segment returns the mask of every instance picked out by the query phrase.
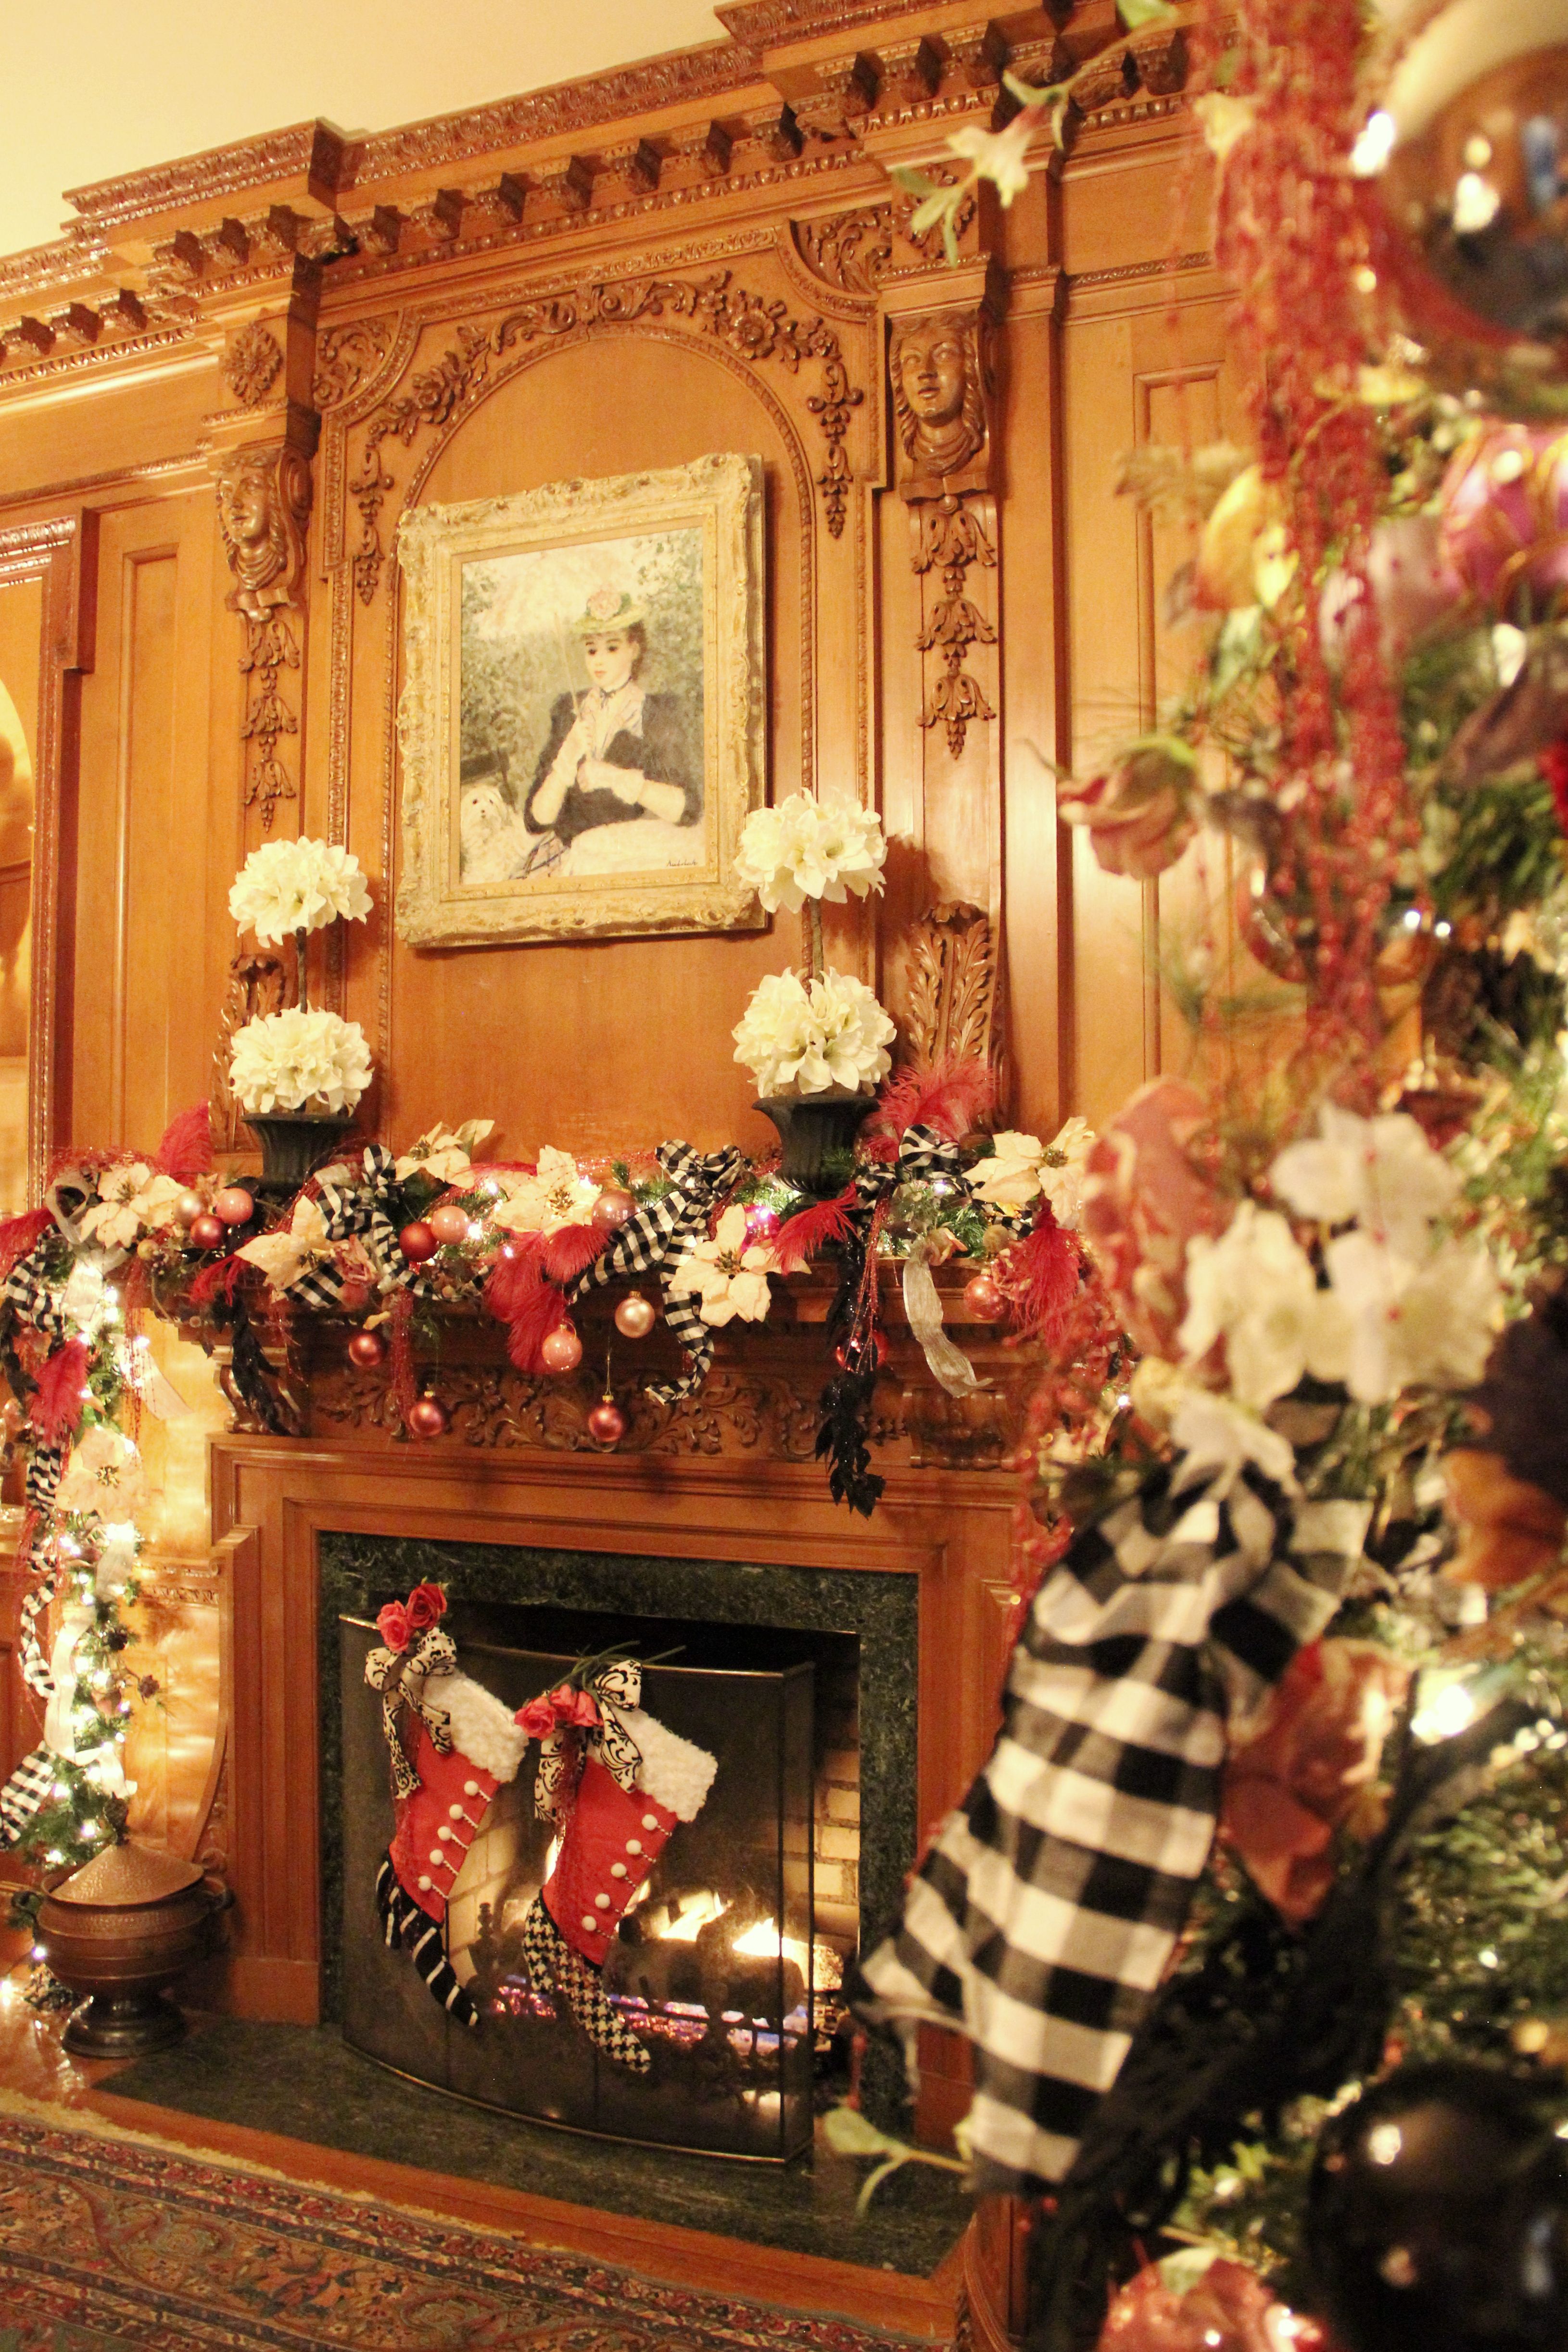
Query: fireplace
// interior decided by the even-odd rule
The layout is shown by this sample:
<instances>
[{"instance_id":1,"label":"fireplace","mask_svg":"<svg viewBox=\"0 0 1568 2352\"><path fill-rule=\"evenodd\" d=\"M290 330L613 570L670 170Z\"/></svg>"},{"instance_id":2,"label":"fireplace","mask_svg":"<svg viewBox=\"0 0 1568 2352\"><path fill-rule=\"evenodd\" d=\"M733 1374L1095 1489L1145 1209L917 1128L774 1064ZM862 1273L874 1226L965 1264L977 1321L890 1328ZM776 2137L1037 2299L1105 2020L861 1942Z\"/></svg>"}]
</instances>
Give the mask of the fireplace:
<instances>
[{"instance_id":1,"label":"fireplace","mask_svg":"<svg viewBox=\"0 0 1568 2352\"><path fill-rule=\"evenodd\" d=\"M814 2109L847 2087L850 2034L839 1989L857 1948L893 1915L915 1828L917 1591L910 1577L722 1562L327 1536L321 1545L321 1710L327 2005L351 2042L387 2065L453 2094L577 2129L740 2157L784 2160L809 2141ZM375 1608L427 1576L446 1584L460 1665L512 1710L559 1680L574 1659L625 1643L650 1661L673 1649L679 1656L645 1670L644 1707L720 1759L711 1796L694 1823L678 1830L605 1960L605 1990L657 2058L649 2080L628 2078L533 1986L520 1949L522 1923L550 1864L552 1831L534 1809L535 1749L489 1808L450 1896L447 1941L455 1970L483 2014L478 2031L447 2021L403 1955L382 1945L372 1887L393 1820L380 1709L363 1682ZM898 2122L902 2084L890 2052L873 2053L862 2094L879 2121ZM714 2018L714 1967L733 1939L742 1946Z\"/></svg>"}]
</instances>

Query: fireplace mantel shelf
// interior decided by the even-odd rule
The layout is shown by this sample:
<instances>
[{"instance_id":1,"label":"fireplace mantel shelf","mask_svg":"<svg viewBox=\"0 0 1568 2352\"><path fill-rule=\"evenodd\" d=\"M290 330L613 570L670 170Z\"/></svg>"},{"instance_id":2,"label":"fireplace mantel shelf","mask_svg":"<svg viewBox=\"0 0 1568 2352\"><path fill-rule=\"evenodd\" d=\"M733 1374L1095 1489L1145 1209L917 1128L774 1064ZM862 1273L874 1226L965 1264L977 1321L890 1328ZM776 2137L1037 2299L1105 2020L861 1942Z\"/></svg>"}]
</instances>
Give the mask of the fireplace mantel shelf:
<instances>
[{"instance_id":1,"label":"fireplace mantel shelf","mask_svg":"<svg viewBox=\"0 0 1568 2352\"><path fill-rule=\"evenodd\" d=\"M650 1402L646 1386L676 1371L679 1350L663 1320L645 1341L626 1340L614 1328L614 1307L636 1284L616 1283L574 1308L584 1343L583 1362L573 1375L534 1378L507 1361L504 1328L472 1307L440 1312L438 1348L416 1347L422 1384L448 1406L452 1429L435 1446L596 1454L587 1417L608 1387L626 1413L628 1427L616 1452L676 1460L721 1456L805 1463L815 1456L822 1389L835 1366L826 1330L835 1288L827 1276L810 1271L773 1281L773 1307L765 1324L733 1324L717 1332L713 1370L694 1394L671 1409ZM977 1321L963 1303L973 1262L962 1260L935 1273L947 1331L971 1359L982 1388L954 1398L935 1380L904 1311L900 1264L879 1267L884 1357L872 1411L875 1466L995 1470L1018 1443L1026 1393L1042 1360L1038 1349L1009 1341L996 1325ZM353 1323L285 1309L275 1319L267 1350L294 1437L402 1437L401 1421L385 1367L357 1368L347 1355ZM227 1373L227 1350L210 1324L187 1327L222 1366L238 1431L258 1427Z\"/></svg>"}]
</instances>

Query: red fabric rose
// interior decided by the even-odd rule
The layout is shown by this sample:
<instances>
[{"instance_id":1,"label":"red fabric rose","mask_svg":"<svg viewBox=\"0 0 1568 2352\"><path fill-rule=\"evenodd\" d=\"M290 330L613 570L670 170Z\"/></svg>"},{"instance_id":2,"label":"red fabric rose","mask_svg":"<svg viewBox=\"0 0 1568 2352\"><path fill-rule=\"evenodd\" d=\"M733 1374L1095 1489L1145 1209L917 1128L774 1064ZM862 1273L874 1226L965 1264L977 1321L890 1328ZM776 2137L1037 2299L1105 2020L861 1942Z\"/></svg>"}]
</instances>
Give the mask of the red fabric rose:
<instances>
[{"instance_id":1,"label":"red fabric rose","mask_svg":"<svg viewBox=\"0 0 1568 2352\"><path fill-rule=\"evenodd\" d=\"M541 1696L528 1701L515 1715L514 1720L531 1738L543 1740L554 1732L556 1722L555 1711L549 1696Z\"/></svg>"},{"instance_id":2,"label":"red fabric rose","mask_svg":"<svg viewBox=\"0 0 1568 2352\"><path fill-rule=\"evenodd\" d=\"M390 1649L400 1654L408 1646L411 1629L408 1611L404 1603L394 1601L384 1606L377 1615L376 1623L384 1641Z\"/></svg>"},{"instance_id":3,"label":"red fabric rose","mask_svg":"<svg viewBox=\"0 0 1568 2352\"><path fill-rule=\"evenodd\" d=\"M594 1728L600 1723L599 1709L589 1693L563 1684L550 1694L551 1703L560 1722L564 1726L580 1728Z\"/></svg>"},{"instance_id":4,"label":"red fabric rose","mask_svg":"<svg viewBox=\"0 0 1568 2352\"><path fill-rule=\"evenodd\" d=\"M427 1631L445 1614L447 1605L445 1592L439 1585L429 1581L422 1581L410 1593L406 1605L407 1622L410 1631L416 1634Z\"/></svg>"},{"instance_id":5,"label":"red fabric rose","mask_svg":"<svg viewBox=\"0 0 1568 2352\"><path fill-rule=\"evenodd\" d=\"M1058 814L1064 822L1088 830L1097 863L1109 874L1151 880L1177 862L1194 836L1198 825L1192 806L1195 779L1192 769L1165 751L1151 751L1136 753L1113 772L1096 778L1059 803Z\"/></svg>"},{"instance_id":6,"label":"red fabric rose","mask_svg":"<svg viewBox=\"0 0 1568 2352\"><path fill-rule=\"evenodd\" d=\"M1249 2268L1222 2258L1215 2260L1199 2281L1184 2293L1167 2284L1160 2269L1152 2264L1142 2270L1115 2298L1100 2341L1099 2352L1327 2352L1326 2340L1316 2324L1290 2312Z\"/></svg>"}]
</instances>

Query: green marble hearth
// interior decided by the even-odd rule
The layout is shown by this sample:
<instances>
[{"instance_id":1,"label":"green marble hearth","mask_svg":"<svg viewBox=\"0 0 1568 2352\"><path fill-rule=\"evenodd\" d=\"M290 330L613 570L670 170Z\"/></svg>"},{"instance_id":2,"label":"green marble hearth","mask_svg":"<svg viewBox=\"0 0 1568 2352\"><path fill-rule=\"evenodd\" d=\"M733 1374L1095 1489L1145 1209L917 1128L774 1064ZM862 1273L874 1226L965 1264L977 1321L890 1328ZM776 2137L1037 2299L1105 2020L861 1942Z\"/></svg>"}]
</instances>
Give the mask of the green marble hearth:
<instances>
[{"instance_id":1,"label":"green marble hearth","mask_svg":"<svg viewBox=\"0 0 1568 2352\"><path fill-rule=\"evenodd\" d=\"M336 2026L302 2027L212 2018L195 2021L187 2042L134 2063L107 2085L116 2095L217 2121L579 2205L914 2276L930 2276L954 2245L969 2220L970 2205L954 2176L908 2164L880 2189L866 2219L856 2219L855 2201L864 2169L818 2147L809 2158L785 2167L750 2165L598 2141L472 2107L393 2075L346 2046Z\"/></svg>"},{"instance_id":2,"label":"green marble hearth","mask_svg":"<svg viewBox=\"0 0 1568 2352\"><path fill-rule=\"evenodd\" d=\"M855 1639L858 1654L860 1791L859 1916L861 1949L875 1942L894 1920L917 1845L918 1579L911 1575L487 1545L439 1545L411 1538L326 1532L320 1540L320 1643L322 1927L325 2014L339 2016L342 1922L342 1722L337 1704L339 1617L372 1618L379 1606L428 1577L446 1586L460 1656L464 1636L482 1637L486 1608L517 1606L587 1612L631 1624L651 1654L670 1621L778 1629L782 1633ZM904 2132L909 2123L900 2057L889 2044L878 2042L866 2052L860 2088L865 2111L885 2128ZM414 2095L438 2106L444 2094L424 2089Z\"/></svg>"}]
</instances>

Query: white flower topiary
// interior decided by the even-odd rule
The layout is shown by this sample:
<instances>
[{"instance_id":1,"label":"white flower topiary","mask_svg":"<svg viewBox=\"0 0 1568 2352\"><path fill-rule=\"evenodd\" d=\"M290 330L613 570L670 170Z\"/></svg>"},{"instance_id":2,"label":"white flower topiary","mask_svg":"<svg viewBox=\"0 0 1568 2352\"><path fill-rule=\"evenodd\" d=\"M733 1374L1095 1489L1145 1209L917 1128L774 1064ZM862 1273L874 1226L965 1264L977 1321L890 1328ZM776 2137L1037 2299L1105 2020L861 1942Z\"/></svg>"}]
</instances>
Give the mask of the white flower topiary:
<instances>
[{"instance_id":1,"label":"white flower topiary","mask_svg":"<svg viewBox=\"0 0 1568 2352\"><path fill-rule=\"evenodd\" d=\"M869 988L857 979L830 971L807 983L793 971L762 980L742 1021L735 1026L736 1060L752 1070L763 1097L791 1092L807 1096L837 1087L868 1092L891 1068L888 1048L896 1034L893 1023Z\"/></svg>"},{"instance_id":2,"label":"white flower topiary","mask_svg":"<svg viewBox=\"0 0 1568 2352\"><path fill-rule=\"evenodd\" d=\"M354 1108L370 1082L371 1059L363 1029L328 1011L294 1008L254 1019L233 1035L229 1075L235 1097L244 1112L264 1115L311 1108L338 1112Z\"/></svg>"},{"instance_id":3,"label":"white flower topiary","mask_svg":"<svg viewBox=\"0 0 1568 2352\"><path fill-rule=\"evenodd\" d=\"M311 839L269 842L251 854L230 888L227 905L238 929L250 929L261 943L278 942L291 933L317 930L338 919L363 920L373 903L358 857L343 847Z\"/></svg>"}]
</instances>

